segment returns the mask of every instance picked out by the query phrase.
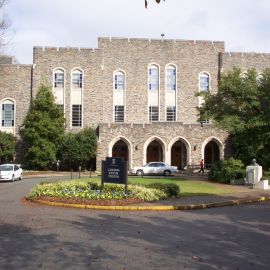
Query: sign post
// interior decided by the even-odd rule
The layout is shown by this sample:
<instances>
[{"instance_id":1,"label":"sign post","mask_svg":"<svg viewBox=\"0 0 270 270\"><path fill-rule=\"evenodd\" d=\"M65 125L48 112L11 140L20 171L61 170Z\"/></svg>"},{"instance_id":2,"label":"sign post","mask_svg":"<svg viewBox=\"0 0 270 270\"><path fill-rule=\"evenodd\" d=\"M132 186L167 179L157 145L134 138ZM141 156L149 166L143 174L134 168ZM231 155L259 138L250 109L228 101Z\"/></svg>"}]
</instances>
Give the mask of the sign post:
<instances>
[{"instance_id":1,"label":"sign post","mask_svg":"<svg viewBox=\"0 0 270 270\"><path fill-rule=\"evenodd\" d=\"M123 158L113 157L106 157L106 161L102 161L102 170L101 185L103 190L104 188L104 183L125 184L125 194L127 194L128 190L128 164Z\"/></svg>"}]
</instances>

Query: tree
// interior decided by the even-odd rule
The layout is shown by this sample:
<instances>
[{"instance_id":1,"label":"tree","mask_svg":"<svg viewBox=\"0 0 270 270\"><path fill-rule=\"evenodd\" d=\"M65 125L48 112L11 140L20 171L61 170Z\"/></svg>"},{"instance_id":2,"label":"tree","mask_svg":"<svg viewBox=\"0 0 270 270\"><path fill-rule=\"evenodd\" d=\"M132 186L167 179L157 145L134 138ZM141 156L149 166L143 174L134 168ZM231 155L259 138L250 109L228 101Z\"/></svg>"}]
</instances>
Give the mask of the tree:
<instances>
[{"instance_id":1,"label":"tree","mask_svg":"<svg viewBox=\"0 0 270 270\"><path fill-rule=\"evenodd\" d=\"M12 134L0 131L0 163L12 161L15 155L15 151L16 139Z\"/></svg>"},{"instance_id":2,"label":"tree","mask_svg":"<svg viewBox=\"0 0 270 270\"><path fill-rule=\"evenodd\" d=\"M237 158L241 159L245 164L250 163L252 158L257 158L266 168L270 167L270 91L270 69L266 69L263 73L259 74L253 69L248 70L244 75L239 68L234 68L232 71L222 77L216 94L203 94L206 103L199 109L200 113L204 119L213 119L216 125L230 132L233 149L233 155Z\"/></svg>"},{"instance_id":3,"label":"tree","mask_svg":"<svg viewBox=\"0 0 270 270\"><path fill-rule=\"evenodd\" d=\"M76 134L69 133L64 136L62 140L61 144L59 148L59 156L63 163L70 168L72 167L78 170L78 166L85 168L90 159L94 157L96 153L97 143L96 134L94 130L90 128L85 128L80 132Z\"/></svg>"},{"instance_id":4,"label":"tree","mask_svg":"<svg viewBox=\"0 0 270 270\"><path fill-rule=\"evenodd\" d=\"M9 22L8 22L6 17L5 16L1 16L0 19L0 48L5 45L5 35L7 30L9 26ZM2 9L7 2L7 0L0 0L0 10Z\"/></svg>"},{"instance_id":5,"label":"tree","mask_svg":"<svg viewBox=\"0 0 270 270\"><path fill-rule=\"evenodd\" d=\"M147 8L148 4L148 0L145 0L145 8ZM159 4L161 0L154 0ZM162 0L164 1L166 0Z\"/></svg>"},{"instance_id":6,"label":"tree","mask_svg":"<svg viewBox=\"0 0 270 270\"><path fill-rule=\"evenodd\" d=\"M46 169L52 165L56 161L57 146L59 145L65 129L64 126L65 121L62 107L55 104L51 88L41 84L35 99L32 103L23 124L23 128L21 132L22 138L26 145L26 152L24 158L26 165L33 169Z\"/></svg>"}]
</instances>

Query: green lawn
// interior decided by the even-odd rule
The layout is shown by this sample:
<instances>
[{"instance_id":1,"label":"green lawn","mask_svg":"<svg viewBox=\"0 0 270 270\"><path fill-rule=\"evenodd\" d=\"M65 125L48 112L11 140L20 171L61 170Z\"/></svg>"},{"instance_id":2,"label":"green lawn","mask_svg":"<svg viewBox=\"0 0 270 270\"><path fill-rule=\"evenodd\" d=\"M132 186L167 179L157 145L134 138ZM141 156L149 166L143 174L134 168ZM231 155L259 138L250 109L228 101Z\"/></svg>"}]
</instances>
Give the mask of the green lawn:
<instances>
[{"instance_id":1,"label":"green lawn","mask_svg":"<svg viewBox=\"0 0 270 270\"><path fill-rule=\"evenodd\" d=\"M177 178L155 178L149 177L145 178L137 177L129 177L128 182L130 184L137 184L144 185L152 183L174 183L180 186L180 192L181 196L188 196L211 195L218 195L228 193L232 193L233 189L230 185L226 185L214 183L209 182L205 180L200 181L198 180L188 180ZM100 179L95 178L87 178L88 182L91 179L91 181L100 182Z\"/></svg>"}]
</instances>

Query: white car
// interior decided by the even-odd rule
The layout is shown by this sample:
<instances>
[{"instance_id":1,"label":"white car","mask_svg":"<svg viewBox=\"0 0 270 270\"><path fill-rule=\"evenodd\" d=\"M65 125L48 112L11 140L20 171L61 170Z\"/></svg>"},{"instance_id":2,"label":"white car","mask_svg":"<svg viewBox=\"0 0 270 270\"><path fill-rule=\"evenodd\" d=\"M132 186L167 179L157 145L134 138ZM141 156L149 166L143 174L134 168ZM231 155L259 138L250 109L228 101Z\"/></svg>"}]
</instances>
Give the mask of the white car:
<instances>
[{"instance_id":1,"label":"white car","mask_svg":"<svg viewBox=\"0 0 270 270\"><path fill-rule=\"evenodd\" d=\"M168 176L171 174L177 173L178 171L177 167L175 166L171 166L163 162L152 162L148 163L142 167L135 167L130 170L131 174L135 174L139 176L147 174L155 174Z\"/></svg>"},{"instance_id":2,"label":"white car","mask_svg":"<svg viewBox=\"0 0 270 270\"><path fill-rule=\"evenodd\" d=\"M1 165L0 166L0 181L9 181L22 180L23 175L23 171L18 165L14 164L3 164Z\"/></svg>"}]
</instances>

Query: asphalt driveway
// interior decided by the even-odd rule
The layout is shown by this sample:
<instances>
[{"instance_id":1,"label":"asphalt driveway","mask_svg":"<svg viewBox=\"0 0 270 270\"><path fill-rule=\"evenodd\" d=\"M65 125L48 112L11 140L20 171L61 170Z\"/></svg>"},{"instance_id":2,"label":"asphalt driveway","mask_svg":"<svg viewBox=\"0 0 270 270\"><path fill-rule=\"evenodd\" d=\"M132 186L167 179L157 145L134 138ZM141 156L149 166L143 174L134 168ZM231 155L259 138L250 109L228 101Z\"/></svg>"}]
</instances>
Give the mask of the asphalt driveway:
<instances>
[{"instance_id":1,"label":"asphalt driveway","mask_svg":"<svg viewBox=\"0 0 270 270\"><path fill-rule=\"evenodd\" d=\"M44 179L28 179L12 183L0 183L0 269L107 269L112 270L171 269L237 269L250 270L269 269L270 259L270 203L264 203L184 212L180 211L168 212L114 212L59 208L38 205L26 202L22 199L37 182L44 181Z\"/></svg>"}]
</instances>

